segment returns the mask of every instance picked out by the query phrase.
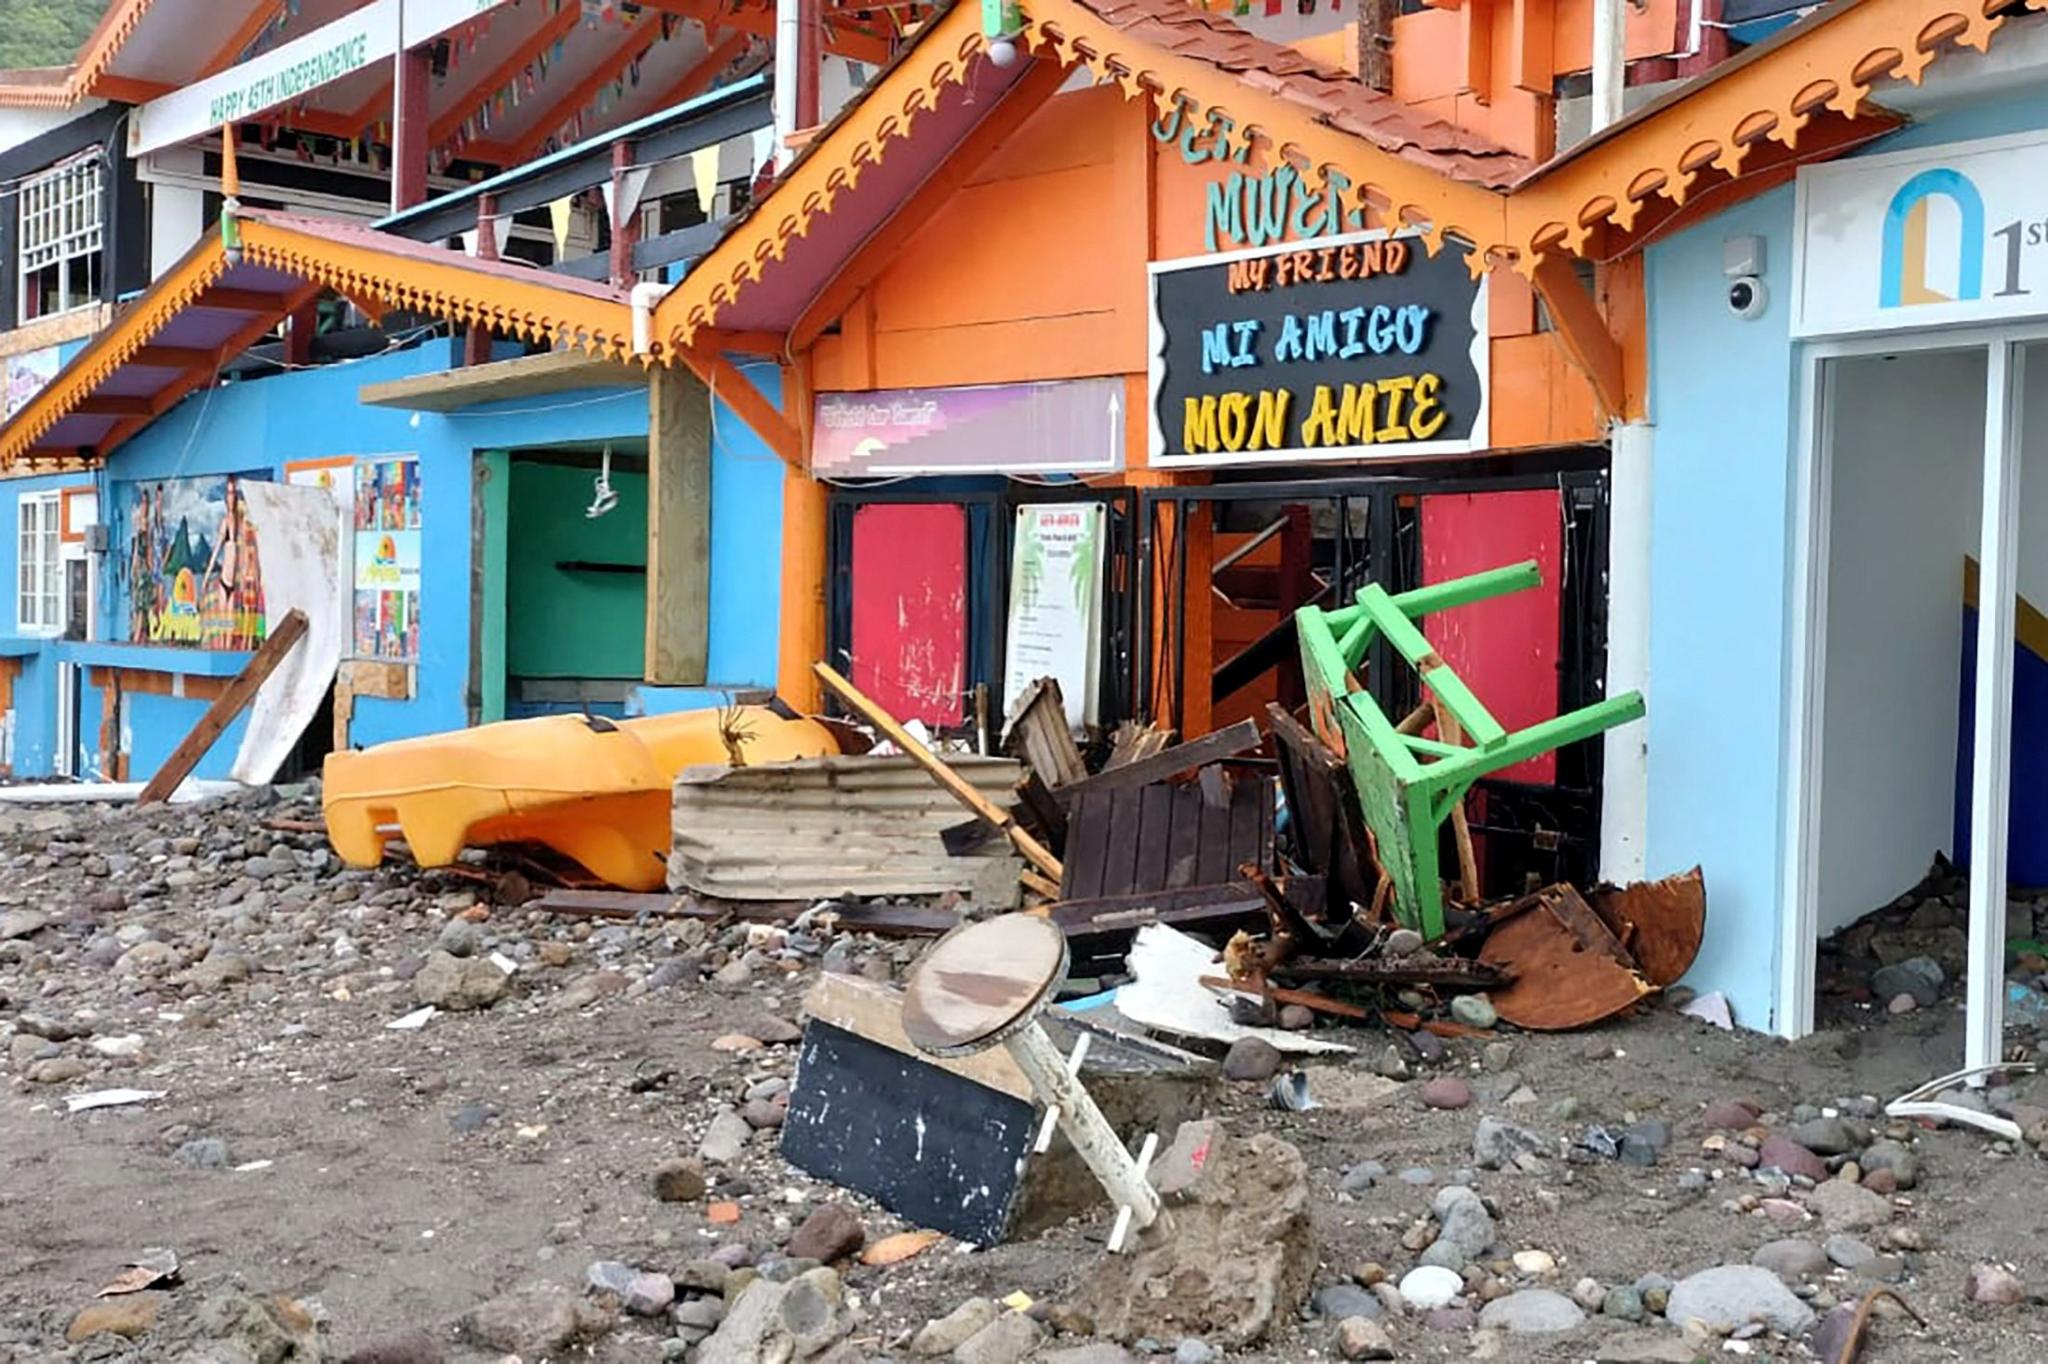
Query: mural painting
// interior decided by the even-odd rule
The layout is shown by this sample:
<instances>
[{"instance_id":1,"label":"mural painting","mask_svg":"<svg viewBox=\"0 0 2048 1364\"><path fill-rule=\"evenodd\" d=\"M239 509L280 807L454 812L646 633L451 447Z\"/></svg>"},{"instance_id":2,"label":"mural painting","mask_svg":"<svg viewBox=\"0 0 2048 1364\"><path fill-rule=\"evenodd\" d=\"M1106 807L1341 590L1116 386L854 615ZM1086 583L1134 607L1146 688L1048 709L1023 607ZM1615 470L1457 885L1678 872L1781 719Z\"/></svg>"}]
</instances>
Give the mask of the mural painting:
<instances>
[{"instance_id":1,"label":"mural painting","mask_svg":"<svg viewBox=\"0 0 2048 1364\"><path fill-rule=\"evenodd\" d=\"M421 513L418 459L410 455L369 457L359 460L354 473L354 656L363 659L412 662L418 660L421 541Z\"/></svg>"},{"instance_id":2,"label":"mural painting","mask_svg":"<svg viewBox=\"0 0 2048 1364\"><path fill-rule=\"evenodd\" d=\"M256 529L242 491L241 475L145 481L131 484L127 509L130 616L129 638L133 642L236 651L254 650L266 638L267 624Z\"/></svg>"}]
</instances>

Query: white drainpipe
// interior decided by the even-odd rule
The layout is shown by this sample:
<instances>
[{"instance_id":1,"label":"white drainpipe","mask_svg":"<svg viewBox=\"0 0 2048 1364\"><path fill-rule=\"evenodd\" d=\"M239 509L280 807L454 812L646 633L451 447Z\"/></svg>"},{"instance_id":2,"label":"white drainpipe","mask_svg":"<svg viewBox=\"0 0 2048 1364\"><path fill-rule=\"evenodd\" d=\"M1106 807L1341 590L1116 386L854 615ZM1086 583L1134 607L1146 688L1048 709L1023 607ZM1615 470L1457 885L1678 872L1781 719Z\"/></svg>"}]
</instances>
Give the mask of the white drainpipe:
<instances>
[{"instance_id":1,"label":"white drainpipe","mask_svg":"<svg viewBox=\"0 0 2048 1364\"><path fill-rule=\"evenodd\" d=\"M654 308L669 291L672 286L659 282L640 282L633 286L630 296L632 320L632 347L635 356L645 356L652 348L652 319Z\"/></svg>"},{"instance_id":2,"label":"white drainpipe","mask_svg":"<svg viewBox=\"0 0 2048 1364\"><path fill-rule=\"evenodd\" d=\"M1591 131L1596 134L1622 118L1625 77L1625 0L1593 0L1593 48L1591 56Z\"/></svg>"},{"instance_id":3,"label":"white drainpipe","mask_svg":"<svg viewBox=\"0 0 2048 1364\"><path fill-rule=\"evenodd\" d=\"M779 172L790 160L790 135L796 130L801 17L800 0L776 0L775 9L776 44L775 49L773 107L776 167Z\"/></svg>"}]
</instances>

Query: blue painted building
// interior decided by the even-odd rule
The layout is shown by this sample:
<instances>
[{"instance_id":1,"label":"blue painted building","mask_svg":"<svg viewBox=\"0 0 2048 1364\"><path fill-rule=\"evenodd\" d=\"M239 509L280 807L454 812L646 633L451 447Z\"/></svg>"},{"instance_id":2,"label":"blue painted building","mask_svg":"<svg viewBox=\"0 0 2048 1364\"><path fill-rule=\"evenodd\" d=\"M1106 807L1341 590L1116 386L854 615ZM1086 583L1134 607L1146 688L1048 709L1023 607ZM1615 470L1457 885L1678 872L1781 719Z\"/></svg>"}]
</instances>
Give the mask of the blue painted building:
<instances>
[{"instance_id":1,"label":"blue painted building","mask_svg":"<svg viewBox=\"0 0 2048 1364\"><path fill-rule=\"evenodd\" d=\"M1897 131L1725 211L1698 218L1645 249L1654 466L1651 488L1646 863L1653 874L1704 865L1708 890L1707 941L1688 983L1728 994L1738 1023L1796 1036L1813 1026L1816 943L1916 887L1939 853L1974 869L1968 927L1935 926L1877 944L1879 952L1930 952L1971 979L1969 1045L1972 1063L1996 1058L2008 884L2033 858L2008 857L2007 816L2040 808L2047 734L2012 728L2015 619L2048 601L2048 360L2048 203L2037 192L2048 157L2048 43L2033 23L2002 48L1947 57L1918 89L1891 82L1877 94L1903 121ZM2023 687L2041 674L2023 629L2016 639ZM1972 603L1985 603L1981 647Z\"/></svg>"}]
</instances>

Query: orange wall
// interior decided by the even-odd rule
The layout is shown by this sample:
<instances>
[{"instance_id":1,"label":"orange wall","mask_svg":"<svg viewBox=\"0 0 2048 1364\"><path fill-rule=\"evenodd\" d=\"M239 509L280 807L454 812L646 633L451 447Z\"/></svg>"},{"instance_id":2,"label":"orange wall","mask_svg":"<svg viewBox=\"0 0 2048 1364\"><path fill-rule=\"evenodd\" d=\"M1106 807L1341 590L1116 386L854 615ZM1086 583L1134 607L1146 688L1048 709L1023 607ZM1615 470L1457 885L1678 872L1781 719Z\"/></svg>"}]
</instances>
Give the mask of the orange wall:
<instances>
[{"instance_id":1,"label":"orange wall","mask_svg":"<svg viewBox=\"0 0 2048 1364\"><path fill-rule=\"evenodd\" d=\"M813 352L815 386L830 391L959 385L1123 374L1131 387L1128 463L1142 468L1147 451L1145 392L1148 316L1146 260L1204 255L1205 190L1229 171L1213 162L1194 167L1149 134L1150 104L1124 100L1115 88L1093 88L1056 96L946 204L842 317L840 333L819 338ZM1592 391L1551 336L1536 333L1534 296L1520 278L1499 270L1488 280L1492 356L1491 443L1501 448L1598 439Z\"/></svg>"}]
</instances>

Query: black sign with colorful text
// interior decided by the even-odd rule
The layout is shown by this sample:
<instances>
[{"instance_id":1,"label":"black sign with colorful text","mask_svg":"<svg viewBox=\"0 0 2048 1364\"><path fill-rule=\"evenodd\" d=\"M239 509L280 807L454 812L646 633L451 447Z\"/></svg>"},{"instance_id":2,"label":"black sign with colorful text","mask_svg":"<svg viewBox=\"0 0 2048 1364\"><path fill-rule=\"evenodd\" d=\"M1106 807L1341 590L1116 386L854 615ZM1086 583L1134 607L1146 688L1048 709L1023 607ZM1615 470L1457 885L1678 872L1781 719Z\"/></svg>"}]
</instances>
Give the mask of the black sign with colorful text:
<instances>
[{"instance_id":1,"label":"black sign with colorful text","mask_svg":"<svg viewBox=\"0 0 2048 1364\"><path fill-rule=\"evenodd\" d=\"M1151 265L1152 458L1158 464L1261 464L1286 460L1383 458L1464 452L1486 444L1486 329L1482 286L1468 272L1464 251L1451 243L1432 258L1418 236L1369 233Z\"/></svg>"}]
</instances>

